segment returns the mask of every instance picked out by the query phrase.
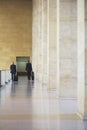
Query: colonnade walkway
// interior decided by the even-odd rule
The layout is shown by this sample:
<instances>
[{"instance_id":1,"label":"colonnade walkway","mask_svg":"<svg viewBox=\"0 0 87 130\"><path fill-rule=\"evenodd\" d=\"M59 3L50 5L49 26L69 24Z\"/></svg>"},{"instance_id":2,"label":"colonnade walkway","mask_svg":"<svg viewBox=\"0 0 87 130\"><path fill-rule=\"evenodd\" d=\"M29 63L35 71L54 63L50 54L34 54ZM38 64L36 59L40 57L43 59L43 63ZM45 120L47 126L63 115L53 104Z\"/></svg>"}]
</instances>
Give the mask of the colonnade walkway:
<instances>
[{"instance_id":1,"label":"colonnade walkway","mask_svg":"<svg viewBox=\"0 0 87 130\"><path fill-rule=\"evenodd\" d=\"M72 99L59 98L57 97L57 93L55 89L51 90L47 89L48 88L44 85L41 85L38 81L34 82L30 81L27 80L27 77L19 77L19 81L17 82L12 82L12 81L5 86L0 88L0 130L74 130L87 130L87 121L80 120L80 118L76 115L77 109L77 100L72 98Z\"/></svg>"}]
</instances>

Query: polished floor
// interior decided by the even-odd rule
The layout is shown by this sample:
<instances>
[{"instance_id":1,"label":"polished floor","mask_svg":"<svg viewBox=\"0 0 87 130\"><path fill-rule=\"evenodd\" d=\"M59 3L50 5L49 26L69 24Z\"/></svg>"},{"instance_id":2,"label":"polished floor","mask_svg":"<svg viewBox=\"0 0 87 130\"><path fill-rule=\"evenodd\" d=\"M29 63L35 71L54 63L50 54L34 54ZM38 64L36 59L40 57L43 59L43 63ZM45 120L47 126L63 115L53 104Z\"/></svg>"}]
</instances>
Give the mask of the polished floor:
<instances>
[{"instance_id":1,"label":"polished floor","mask_svg":"<svg viewBox=\"0 0 87 130\"><path fill-rule=\"evenodd\" d=\"M17 82L10 82L5 86L0 89L0 130L87 130L87 121L80 120L78 116L76 115L77 109L77 100L74 98L59 98L58 99L57 94L55 89L51 90L47 89L48 88L44 85L42 85L38 82L27 81L27 77L19 77L19 81Z\"/></svg>"}]
</instances>

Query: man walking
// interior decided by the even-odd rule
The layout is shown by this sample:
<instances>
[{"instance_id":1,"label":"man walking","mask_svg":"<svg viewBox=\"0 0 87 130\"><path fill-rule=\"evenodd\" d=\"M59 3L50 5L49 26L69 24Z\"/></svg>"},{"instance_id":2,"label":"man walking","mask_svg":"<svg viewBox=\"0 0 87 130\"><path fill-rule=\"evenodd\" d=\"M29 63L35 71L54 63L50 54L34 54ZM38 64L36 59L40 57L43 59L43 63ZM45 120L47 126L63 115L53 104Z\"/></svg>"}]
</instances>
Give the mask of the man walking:
<instances>
[{"instance_id":1,"label":"man walking","mask_svg":"<svg viewBox=\"0 0 87 130\"><path fill-rule=\"evenodd\" d=\"M15 66L14 61L11 66L10 64L10 69L12 80L13 81L14 81L14 77L16 73L16 64Z\"/></svg>"},{"instance_id":2,"label":"man walking","mask_svg":"<svg viewBox=\"0 0 87 130\"><path fill-rule=\"evenodd\" d=\"M30 80L32 69L32 65L28 59L28 63L26 64L26 68L28 79L29 80Z\"/></svg>"}]
</instances>

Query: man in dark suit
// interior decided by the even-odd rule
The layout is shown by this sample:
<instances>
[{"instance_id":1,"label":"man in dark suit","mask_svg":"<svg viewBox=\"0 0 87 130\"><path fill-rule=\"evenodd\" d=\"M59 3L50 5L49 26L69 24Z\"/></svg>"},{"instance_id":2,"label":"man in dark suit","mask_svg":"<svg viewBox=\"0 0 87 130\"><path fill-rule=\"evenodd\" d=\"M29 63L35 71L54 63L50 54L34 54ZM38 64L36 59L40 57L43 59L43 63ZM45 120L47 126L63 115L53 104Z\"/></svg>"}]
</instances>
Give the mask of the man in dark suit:
<instances>
[{"instance_id":1,"label":"man in dark suit","mask_svg":"<svg viewBox=\"0 0 87 130\"><path fill-rule=\"evenodd\" d=\"M26 63L26 68L28 79L29 80L30 80L32 69L32 65L28 59L28 63Z\"/></svg>"},{"instance_id":2,"label":"man in dark suit","mask_svg":"<svg viewBox=\"0 0 87 130\"><path fill-rule=\"evenodd\" d=\"M15 66L14 62L10 65L10 69L12 80L14 80L14 77L16 73L16 64Z\"/></svg>"}]
</instances>

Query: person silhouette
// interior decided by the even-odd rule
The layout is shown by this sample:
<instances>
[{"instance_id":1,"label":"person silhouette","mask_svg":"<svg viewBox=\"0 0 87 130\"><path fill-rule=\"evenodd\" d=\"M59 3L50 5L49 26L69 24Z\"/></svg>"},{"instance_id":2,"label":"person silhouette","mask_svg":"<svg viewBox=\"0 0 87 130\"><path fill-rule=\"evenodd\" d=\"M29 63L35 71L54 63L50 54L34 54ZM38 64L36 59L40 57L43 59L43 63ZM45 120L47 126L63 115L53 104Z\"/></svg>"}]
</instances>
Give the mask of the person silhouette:
<instances>
[{"instance_id":1,"label":"person silhouette","mask_svg":"<svg viewBox=\"0 0 87 130\"><path fill-rule=\"evenodd\" d=\"M10 70L12 81L14 81L14 77L16 73L16 64L15 66L14 61L10 66Z\"/></svg>"},{"instance_id":2,"label":"person silhouette","mask_svg":"<svg viewBox=\"0 0 87 130\"><path fill-rule=\"evenodd\" d=\"M26 68L28 79L29 80L30 80L32 69L32 65L28 59L28 62L26 64Z\"/></svg>"}]
</instances>

